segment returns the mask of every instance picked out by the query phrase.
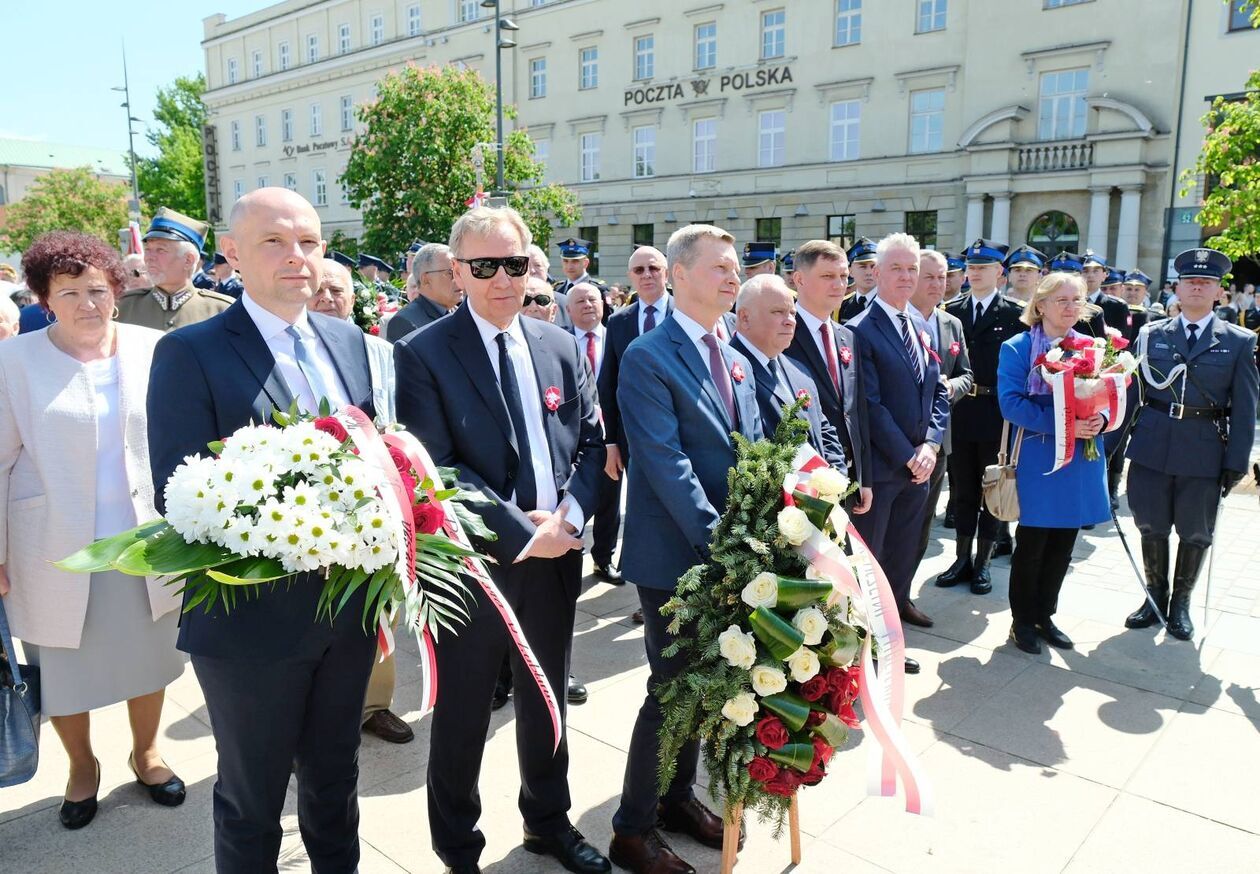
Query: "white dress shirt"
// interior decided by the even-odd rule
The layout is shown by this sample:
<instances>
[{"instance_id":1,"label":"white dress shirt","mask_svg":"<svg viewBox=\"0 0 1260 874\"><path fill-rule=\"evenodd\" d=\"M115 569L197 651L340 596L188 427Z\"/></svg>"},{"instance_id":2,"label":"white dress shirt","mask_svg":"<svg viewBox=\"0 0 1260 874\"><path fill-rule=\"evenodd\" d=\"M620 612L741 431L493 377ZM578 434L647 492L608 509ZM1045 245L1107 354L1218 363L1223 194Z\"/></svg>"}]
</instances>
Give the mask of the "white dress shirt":
<instances>
[{"instance_id":1,"label":"white dress shirt","mask_svg":"<svg viewBox=\"0 0 1260 874\"><path fill-rule=\"evenodd\" d=\"M770 369L768 365L770 360L751 340L738 334L749 356L769 372Z\"/></svg>"},{"instance_id":2,"label":"white dress shirt","mask_svg":"<svg viewBox=\"0 0 1260 874\"><path fill-rule=\"evenodd\" d=\"M309 413L317 414L319 405L312 389L296 358L296 341L287 333L290 323L261 306L245 291L241 297L242 304L268 347L285 382L300 408ZM348 393L341 381L327 349L311 327L306 309L304 307L293 325L304 338L315 368L329 394L328 400L334 409L339 409L349 404Z\"/></svg>"},{"instance_id":3,"label":"white dress shirt","mask_svg":"<svg viewBox=\"0 0 1260 874\"><path fill-rule=\"evenodd\" d=\"M916 351L922 373L926 375L927 356L918 332L923 320L908 304L905 310L898 310L883 299L877 297L874 302L883 309L892 322L894 329L901 335L903 331L903 326L900 317L904 314L908 320L904 330L908 330L911 347Z\"/></svg>"},{"instance_id":4,"label":"white dress shirt","mask_svg":"<svg viewBox=\"0 0 1260 874\"><path fill-rule=\"evenodd\" d=\"M802 320L807 328L808 332L824 361L828 360L827 351L825 347L820 328L824 321L818 318L798 304L796 310L798 318ZM831 332L834 343L835 337L835 325L831 325ZM830 323L829 317L826 322Z\"/></svg>"},{"instance_id":5,"label":"white dress shirt","mask_svg":"<svg viewBox=\"0 0 1260 874\"><path fill-rule=\"evenodd\" d=\"M595 327L588 333L594 333L595 343L594 375L598 377L603 362L606 336L606 328L601 324L597 323ZM577 340L578 346L583 358L587 357L587 331L575 326L571 330Z\"/></svg>"},{"instance_id":6,"label":"white dress shirt","mask_svg":"<svg viewBox=\"0 0 1260 874\"><path fill-rule=\"evenodd\" d=\"M1183 313L1178 316L1181 322L1181 329L1184 336L1189 340L1188 325L1193 324L1197 325L1198 329L1196 335L1196 340L1211 332L1214 321L1216 317L1214 311L1210 310L1207 315L1201 319L1194 322L1190 322Z\"/></svg>"},{"instance_id":7,"label":"white dress shirt","mask_svg":"<svg viewBox=\"0 0 1260 874\"><path fill-rule=\"evenodd\" d=\"M638 335L644 334L644 327L646 316L646 311L649 306L654 307L654 322L655 326L659 326L669 311L669 296L667 292L652 304L648 304L640 298L637 319Z\"/></svg>"},{"instance_id":8,"label":"white dress shirt","mask_svg":"<svg viewBox=\"0 0 1260 874\"><path fill-rule=\"evenodd\" d=\"M975 309L977 304L982 306L984 312L988 312L999 294L996 288L983 298L978 298L972 293L972 300L973 320L975 317Z\"/></svg>"},{"instance_id":9,"label":"white dress shirt","mask_svg":"<svg viewBox=\"0 0 1260 874\"><path fill-rule=\"evenodd\" d=\"M704 343L703 338L706 334L713 334L717 336L713 327L706 328L698 323L675 308L671 316L683 329L698 351L707 370L709 366L709 347Z\"/></svg>"}]
</instances>

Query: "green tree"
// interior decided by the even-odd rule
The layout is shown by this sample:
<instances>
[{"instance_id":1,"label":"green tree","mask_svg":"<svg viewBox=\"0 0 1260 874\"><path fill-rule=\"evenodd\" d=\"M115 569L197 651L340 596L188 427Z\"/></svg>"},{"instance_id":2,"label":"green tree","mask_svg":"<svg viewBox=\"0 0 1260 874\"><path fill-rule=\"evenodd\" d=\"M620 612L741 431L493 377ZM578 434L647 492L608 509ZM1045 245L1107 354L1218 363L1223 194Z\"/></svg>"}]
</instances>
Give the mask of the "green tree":
<instances>
[{"instance_id":1,"label":"green tree","mask_svg":"<svg viewBox=\"0 0 1260 874\"><path fill-rule=\"evenodd\" d=\"M448 67L421 68L411 64L379 80L377 101L359 106L356 113L367 129L356 137L342 180L352 206L362 210L365 229L361 249L387 258L405 249L412 240L443 241L475 190L475 173L471 156L475 144L495 141L495 101L493 88L475 72ZM572 226L581 218L575 195L560 185L542 185L543 166L534 160L534 144L524 130L510 132L505 153L505 181L511 205L521 212L539 245L546 248L550 241L553 219L558 226ZM486 189L493 187L494 150L486 149ZM504 107L508 119L515 116L514 108Z\"/></svg>"},{"instance_id":2,"label":"green tree","mask_svg":"<svg viewBox=\"0 0 1260 874\"><path fill-rule=\"evenodd\" d=\"M25 251L34 239L51 230L74 230L92 234L112 245L118 245L118 231L128 225L127 203L130 193L127 185L100 180L88 167L70 169L56 169L37 179L22 199L7 208L4 230L0 232L0 250Z\"/></svg>"},{"instance_id":3,"label":"green tree","mask_svg":"<svg viewBox=\"0 0 1260 874\"><path fill-rule=\"evenodd\" d=\"M206 215L205 188L202 141L202 127L206 118L206 110L201 98L206 86L204 76L199 72L195 77L177 77L169 87L158 89L154 116L155 125L146 133L146 139L157 151L156 157L138 158L136 167L138 184L142 199L151 210L163 205L195 218L204 219Z\"/></svg>"}]
</instances>

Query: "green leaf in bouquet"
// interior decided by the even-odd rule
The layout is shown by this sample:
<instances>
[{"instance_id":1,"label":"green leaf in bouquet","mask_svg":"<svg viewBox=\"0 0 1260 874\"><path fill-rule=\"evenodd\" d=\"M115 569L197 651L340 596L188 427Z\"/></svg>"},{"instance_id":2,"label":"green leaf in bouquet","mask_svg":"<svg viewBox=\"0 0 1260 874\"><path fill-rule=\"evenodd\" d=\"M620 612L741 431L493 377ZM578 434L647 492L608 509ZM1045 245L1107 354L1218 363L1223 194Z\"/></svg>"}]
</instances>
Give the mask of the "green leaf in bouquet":
<instances>
[{"instance_id":1,"label":"green leaf in bouquet","mask_svg":"<svg viewBox=\"0 0 1260 874\"><path fill-rule=\"evenodd\" d=\"M797 579L780 576L778 580L778 595L776 607L783 609L796 609L825 600L832 592L832 585L829 581L821 580Z\"/></svg>"},{"instance_id":2,"label":"green leaf in bouquet","mask_svg":"<svg viewBox=\"0 0 1260 874\"><path fill-rule=\"evenodd\" d=\"M793 501L797 508L803 511L811 523L820 530L824 530L828 519L834 506L833 502L797 490L793 492Z\"/></svg>"},{"instance_id":3,"label":"green leaf in bouquet","mask_svg":"<svg viewBox=\"0 0 1260 874\"><path fill-rule=\"evenodd\" d=\"M440 490L435 490L433 499L439 502L450 500L460 493L458 489L442 489Z\"/></svg>"},{"instance_id":4,"label":"green leaf in bouquet","mask_svg":"<svg viewBox=\"0 0 1260 874\"><path fill-rule=\"evenodd\" d=\"M815 751L812 744L800 743L790 743L777 750L770 750L767 757L778 763L792 768L803 773L808 771L812 765Z\"/></svg>"},{"instance_id":5,"label":"green leaf in bouquet","mask_svg":"<svg viewBox=\"0 0 1260 874\"><path fill-rule=\"evenodd\" d=\"M331 407L327 397L321 397L319 404L319 417L327 417L331 415Z\"/></svg>"},{"instance_id":6,"label":"green leaf in bouquet","mask_svg":"<svg viewBox=\"0 0 1260 874\"><path fill-rule=\"evenodd\" d=\"M417 553L424 552L455 556L459 557L479 555L478 553L451 540L443 535L416 533Z\"/></svg>"},{"instance_id":7,"label":"green leaf in bouquet","mask_svg":"<svg viewBox=\"0 0 1260 874\"><path fill-rule=\"evenodd\" d=\"M273 410L272 417L275 424L283 428L289 426L292 420L291 420L290 416L278 409Z\"/></svg>"},{"instance_id":8,"label":"green leaf in bouquet","mask_svg":"<svg viewBox=\"0 0 1260 874\"><path fill-rule=\"evenodd\" d=\"M180 575L221 565L235 557L232 552L216 545L199 543L187 543L180 534L168 526L127 548L113 563L113 568L123 573L136 576Z\"/></svg>"},{"instance_id":9,"label":"green leaf in bouquet","mask_svg":"<svg viewBox=\"0 0 1260 874\"><path fill-rule=\"evenodd\" d=\"M830 746L838 748L847 740L848 728L835 714L828 713L824 722L812 728L812 732L823 738Z\"/></svg>"},{"instance_id":10,"label":"green leaf in bouquet","mask_svg":"<svg viewBox=\"0 0 1260 874\"><path fill-rule=\"evenodd\" d=\"M207 447L213 455L217 456L221 455L225 447L225 442L216 440L207 444Z\"/></svg>"},{"instance_id":11,"label":"green leaf in bouquet","mask_svg":"<svg viewBox=\"0 0 1260 874\"><path fill-rule=\"evenodd\" d=\"M782 692L777 694L761 698L760 702L763 707L781 718L785 724L793 731L798 731L803 728L810 712L809 703L803 698L793 692Z\"/></svg>"},{"instance_id":12,"label":"green leaf in bouquet","mask_svg":"<svg viewBox=\"0 0 1260 874\"><path fill-rule=\"evenodd\" d=\"M764 607L757 607L749 617L754 635L768 650L775 660L784 661L800 648L804 640L804 633L773 611Z\"/></svg>"},{"instance_id":13,"label":"green leaf in bouquet","mask_svg":"<svg viewBox=\"0 0 1260 874\"><path fill-rule=\"evenodd\" d=\"M55 566L63 570L76 573L97 573L110 570L118 557L130 547L150 536L170 527L163 519L157 519L111 537L100 539L59 561L54 562Z\"/></svg>"},{"instance_id":14,"label":"green leaf in bouquet","mask_svg":"<svg viewBox=\"0 0 1260 874\"><path fill-rule=\"evenodd\" d=\"M859 651L862 639L862 635L856 627L845 624L833 624L831 631L819 649L820 658L825 656L831 663L841 667L846 667L853 663Z\"/></svg>"},{"instance_id":15,"label":"green leaf in bouquet","mask_svg":"<svg viewBox=\"0 0 1260 874\"><path fill-rule=\"evenodd\" d=\"M498 540L497 534L486 526L481 516L465 506L464 498L466 493L461 492L460 497L451 503L456 516L468 535L489 542Z\"/></svg>"},{"instance_id":16,"label":"green leaf in bouquet","mask_svg":"<svg viewBox=\"0 0 1260 874\"><path fill-rule=\"evenodd\" d=\"M278 560L261 557L243 557L206 570L207 576L220 583L233 586L250 585L277 580L291 575Z\"/></svg>"}]
</instances>

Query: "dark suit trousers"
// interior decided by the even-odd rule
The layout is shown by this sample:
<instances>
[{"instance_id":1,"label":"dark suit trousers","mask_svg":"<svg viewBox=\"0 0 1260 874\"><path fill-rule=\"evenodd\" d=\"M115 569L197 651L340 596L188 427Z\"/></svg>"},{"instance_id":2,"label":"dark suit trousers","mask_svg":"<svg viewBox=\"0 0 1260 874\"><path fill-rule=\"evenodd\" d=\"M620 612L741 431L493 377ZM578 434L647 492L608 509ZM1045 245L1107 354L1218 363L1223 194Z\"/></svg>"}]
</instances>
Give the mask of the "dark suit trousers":
<instances>
[{"instance_id":1,"label":"dark suit trousers","mask_svg":"<svg viewBox=\"0 0 1260 874\"><path fill-rule=\"evenodd\" d=\"M679 803L692 798L699 758L699 741L688 741L681 749L674 779L664 800L658 792L659 745L658 734L664 720L663 711L653 691L659 684L676 676L686 668L686 658L680 654L668 659L660 654L674 639L667 629L669 620L661 616L660 609L673 595L674 591L639 586L638 591L644 618L645 644L650 670L645 698L638 715L632 734L620 805L613 818L614 832L625 835L643 835L656 825L658 802Z\"/></svg>"},{"instance_id":2,"label":"dark suit trousers","mask_svg":"<svg viewBox=\"0 0 1260 874\"><path fill-rule=\"evenodd\" d=\"M433 714L427 781L428 815L435 852L447 866L475 864L485 845L485 835L476 827L482 813L478 783L491 712L491 699L505 653L511 658L521 788L518 803L527 831L546 836L569 827L568 742L564 735L554 757L552 725L543 700L498 614L473 582L477 602L470 623L453 635L442 632L436 650L438 673L438 701ZM508 566L489 565L494 579L513 610L548 679L564 716L575 607L580 588L581 552L574 551L559 559L530 559Z\"/></svg>"},{"instance_id":3,"label":"dark suit trousers","mask_svg":"<svg viewBox=\"0 0 1260 874\"><path fill-rule=\"evenodd\" d=\"M923 519L918 546L916 568L925 555L929 540L935 512L946 476L947 462L947 456L941 453L929 481L929 492L923 515Z\"/></svg>"},{"instance_id":4,"label":"dark suit trousers","mask_svg":"<svg viewBox=\"0 0 1260 874\"><path fill-rule=\"evenodd\" d=\"M296 761L299 828L315 874L343 874L354 871L359 861L357 778L363 704L376 648L375 635L364 634L357 621L359 611L350 606L354 621L339 621L335 629L322 622L306 633L297 649L281 660L223 659L192 655L191 662L204 694L218 751L218 774L213 793L214 845L218 874L263 874L276 871L282 833L280 821L292 767Z\"/></svg>"},{"instance_id":5,"label":"dark suit trousers","mask_svg":"<svg viewBox=\"0 0 1260 874\"><path fill-rule=\"evenodd\" d=\"M909 601L911 584L918 565L918 552L906 542L908 536L919 535L923 516L927 511L929 483L912 484L908 475L893 481L876 481L873 486L873 501L871 509L865 514L851 516L852 522L886 574L899 609Z\"/></svg>"},{"instance_id":6,"label":"dark suit trousers","mask_svg":"<svg viewBox=\"0 0 1260 874\"><path fill-rule=\"evenodd\" d=\"M978 535L981 540L996 540L999 526L997 520L983 507L981 483L985 467L996 463L1001 440L985 441L960 440L954 435L949 461L951 469L951 486L957 537L974 538Z\"/></svg>"},{"instance_id":7,"label":"dark suit trousers","mask_svg":"<svg viewBox=\"0 0 1260 874\"><path fill-rule=\"evenodd\" d=\"M1072 551L1078 535L1079 528L1048 528L1020 525L1016 529L1015 549L1012 556L1009 586L1009 598L1014 622L1034 624L1049 618L1056 612L1058 596L1071 561Z\"/></svg>"},{"instance_id":8,"label":"dark suit trousers","mask_svg":"<svg viewBox=\"0 0 1260 874\"><path fill-rule=\"evenodd\" d=\"M621 523L621 499L622 487L625 477L624 472L620 479L615 480L601 473L598 505L595 511L592 529L593 541L591 556L596 564L602 566L611 566Z\"/></svg>"}]
</instances>

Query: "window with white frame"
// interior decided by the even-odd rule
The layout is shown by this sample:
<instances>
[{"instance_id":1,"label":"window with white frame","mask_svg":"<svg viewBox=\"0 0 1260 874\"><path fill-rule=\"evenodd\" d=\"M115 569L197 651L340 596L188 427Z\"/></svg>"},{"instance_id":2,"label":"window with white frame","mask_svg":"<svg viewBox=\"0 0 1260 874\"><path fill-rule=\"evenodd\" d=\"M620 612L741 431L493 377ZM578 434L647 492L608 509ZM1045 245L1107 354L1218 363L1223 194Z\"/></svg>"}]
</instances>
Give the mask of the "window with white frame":
<instances>
[{"instance_id":1,"label":"window with white frame","mask_svg":"<svg viewBox=\"0 0 1260 874\"><path fill-rule=\"evenodd\" d=\"M282 142L287 143L293 141L293 114L291 109L281 109L281 126Z\"/></svg>"},{"instance_id":2,"label":"window with white frame","mask_svg":"<svg viewBox=\"0 0 1260 874\"><path fill-rule=\"evenodd\" d=\"M340 128L343 132L352 131L354 126L353 99L351 95L342 95L339 102Z\"/></svg>"},{"instance_id":3,"label":"window with white frame","mask_svg":"<svg viewBox=\"0 0 1260 874\"><path fill-rule=\"evenodd\" d=\"M318 103L312 103L310 106L310 119L309 132L311 136L318 136L322 135L322 106Z\"/></svg>"},{"instance_id":4,"label":"window with white frame","mask_svg":"<svg viewBox=\"0 0 1260 874\"><path fill-rule=\"evenodd\" d=\"M547 79L546 58L534 58L529 61L530 85L529 95L531 99L546 97L547 90Z\"/></svg>"},{"instance_id":5,"label":"window with white frame","mask_svg":"<svg viewBox=\"0 0 1260 874\"><path fill-rule=\"evenodd\" d=\"M587 47L579 50L579 64L580 68L579 87L582 91L598 87L598 47Z\"/></svg>"},{"instance_id":6,"label":"window with white frame","mask_svg":"<svg viewBox=\"0 0 1260 874\"><path fill-rule=\"evenodd\" d=\"M1084 135L1087 117L1085 98L1088 87L1088 69L1076 69L1042 73L1040 79L1039 100L1038 135L1041 140L1078 138Z\"/></svg>"},{"instance_id":7,"label":"window with white frame","mask_svg":"<svg viewBox=\"0 0 1260 874\"><path fill-rule=\"evenodd\" d=\"M582 134L579 139L580 153L580 181L585 182L597 181L600 177L600 151L602 139L602 134L595 132Z\"/></svg>"},{"instance_id":8,"label":"window with white frame","mask_svg":"<svg viewBox=\"0 0 1260 874\"><path fill-rule=\"evenodd\" d=\"M859 159L860 154L860 112L861 100L850 100L831 103L830 114L830 161L847 161Z\"/></svg>"},{"instance_id":9,"label":"window with white frame","mask_svg":"<svg viewBox=\"0 0 1260 874\"><path fill-rule=\"evenodd\" d=\"M244 185L243 180L239 179L233 180L233 191L234 197L237 201L244 195Z\"/></svg>"},{"instance_id":10,"label":"window with white frame","mask_svg":"<svg viewBox=\"0 0 1260 874\"><path fill-rule=\"evenodd\" d=\"M262 76L263 72L263 54L261 50L254 50L251 55L251 74L253 78L258 78Z\"/></svg>"},{"instance_id":11,"label":"window with white frame","mask_svg":"<svg viewBox=\"0 0 1260 874\"><path fill-rule=\"evenodd\" d=\"M283 187L289 190L296 192L297 190L297 175L293 172L285 172L283 179Z\"/></svg>"},{"instance_id":12,"label":"window with white frame","mask_svg":"<svg viewBox=\"0 0 1260 874\"><path fill-rule=\"evenodd\" d=\"M656 126L641 126L633 129L633 175L637 178L643 178L655 176L656 140Z\"/></svg>"},{"instance_id":13,"label":"window with white frame","mask_svg":"<svg viewBox=\"0 0 1260 874\"><path fill-rule=\"evenodd\" d=\"M370 33L371 43L373 46L381 44L384 40L384 15L377 13L372 16L370 20Z\"/></svg>"},{"instance_id":14,"label":"window with white frame","mask_svg":"<svg viewBox=\"0 0 1260 874\"><path fill-rule=\"evenodd\" d=\"M241 137L240 124L237 120L230 123L230 139L232 151L241 151Z\"/></svg>"},{"instance_id":15,"label":"window with white frame","mask_svg":"<svg viewBox=\"0 0 1260 874\"><path fill-rule=\"evenodd\" d=\"M652 79L654 72L654 35L650 34L636 37L634 41L634 80Z\"/></svg>"},{"instance_id":16,"label":"window with white frame","mask_svg":"<svg viewBox=\"0 0 1260 874\"><path fill-rule=\"evenodd\" d=\"M912 92L911 96L909 153L928 153L941 151L943 146L943 116L945 93L943 89L932 89Z\"/></svg>"},{"instance_id":17,"label":"window with white frame","mask_svg":"<svg viewBox=\"0 0 1260 874\"><path fill-rule=\"evenodd\" d=\"M256 147L263 147L267 145L266 128L266 121L264 116L260 115L255 118L256 142Z\"/></svg>"},{"instance_id":18,"label":"window with white frame","mask_svg":"<svg viewBox=\"0 0 1260 874\"><path fill-rule=\"evenodd\" d=\"M917 15L916 32L921 33L944 30L946 26L948 0L917 0Z\"/></svg>"},{"instance_id":19,"label":"window with white frame","mask_svg":"<svg viewBox=\"0 0 1260 874\"><path fill-rule=\"evenodd\" d=\"M407 9L407 32L409 37L419 36L422 32L421 13L421 8L419 4L412 4Z\"/></svg>"},{"instance_id":20,"label":"window with white frame","mask_svg":"<svg viewBox=\"0 0 1260 874\"><path fill-rule=\"evenodd\" d=\"M708 22L696 25L694 32L694 69L701 70L715 68L717 63L717 27L716 22Z\"/></svg>"},{"instance_id":21,"label":"window with white frame","mask_svg":"<svg viewBox=\"0 0 1260 874\"><path fill-rule=\"evenodd\" d=\"M289 69L291 61L290 46L287 41L281 41L277 44L278 62L278 68L282 71Z\"/></svg>"},{"instance_id":22,"label":"window with white frame","mask_svg":"<svg viewBox=\"0 0 1260 874\"><path fill-rule=\"evenodd\" d=\"M785 53L785 18L786 14L784 9L778 9L761 13L761 59L770 59L783 57Z\"/></svg>"},{"instance_id":23,"label":"window with white frame","mask_svg":"<svg viewBox=\"0 0 1260 874\"><path fill-rule=\"evenodd\" d=\"M477 0L458 0L457 21L462 23L477 20L479 13Z\"/></svg>"},{"instance_id":24,"label":"window with white frame","mask_svg":"<svg viewBox=\"0 0 1260 874\"><path fill-rule=\"evenodd\" d=\"M717 118L704 118L693 121L693 173L705 173L714 172L715 168L717 129Z\"/></svg>"},{"instance_id":25,"label":"window with white frame","mask_svg":"<svg viewBox=\"0 0 1260 874\"><path fill-rule=\"evenodd\" d=\"M861 42L861 6L862 0L836 0L836 22L834 42L835 46L855 45Z\"/></svg>"},{"instance_id":26,"label":"window with white frame","mask_svg":"<svg viewBox=\"0 0 1260 874\"><path fill-rule=\"evenodd\" d=\"M238 80L238 63L236 58L228 58L227 61L226 73L227 77L227 84L231 85L236 83Z\"/></svg>"},{"instance_id":27,"label":"window with white frame","mask_svg":"<svg viewBox=\"0 0 1260 874\"><path fill-rule=\"evenodd\" d=\"M312 170L313 193L312 203L316 206L327 206L327 193L326 170L323 168L316 168Z\"/></svg>"},{"instance_id":28,"label":"window with white frame","mask_svg":"<svg viewBox=\"0 0 1260 874\"><path fill-rule=\"evenodd\" d=\"M758 118L758 167L781 166L784 162L785 136L785 110L767 110L759 113Z\"/></svg>"},{"instance_id":29,"label":"window with white frame","mask_svg":"<svg viewBox=\"0 0 1260 874\"><path fill-rule=\"evenodd\" d=\"M307 50L306 55L308 63L316 63L319 59L319 38L318 34L313 33L307 35L306 44Z\"/></svg>"},{"instance_id":30,"label":"window with white frame","mask_svg":"<svg viewBox=\"0 0 1260 874\"><path fill-rule=\"evenodd\" d=\"M269 177L265 175L261 175L257 177L257 187L258 189L269 187Z\"/></svg>"},{"instance_id":31,"label":"window with white frame","mask_svg":"<svg viewBox=\"0 0 1260 874\"><path fill-rule=\"evenodd\" d=\"M549 162L550 144L550 139L546 138L534 140L535 151L534 154L534 160L541 164L545 172Z\"/></svg>"},{"instance_id":32,"label":"window with white frame","mask_svg":"<svg viewBox=\"0 0 1260 874\"><path fill-rule=\"evenodd\" d=\"M351 29L349 23L343 23L338 26L338 54L345 54L351 51Z\"/></svg>"}]
</instances>

